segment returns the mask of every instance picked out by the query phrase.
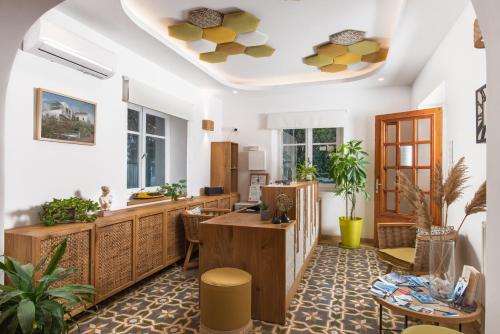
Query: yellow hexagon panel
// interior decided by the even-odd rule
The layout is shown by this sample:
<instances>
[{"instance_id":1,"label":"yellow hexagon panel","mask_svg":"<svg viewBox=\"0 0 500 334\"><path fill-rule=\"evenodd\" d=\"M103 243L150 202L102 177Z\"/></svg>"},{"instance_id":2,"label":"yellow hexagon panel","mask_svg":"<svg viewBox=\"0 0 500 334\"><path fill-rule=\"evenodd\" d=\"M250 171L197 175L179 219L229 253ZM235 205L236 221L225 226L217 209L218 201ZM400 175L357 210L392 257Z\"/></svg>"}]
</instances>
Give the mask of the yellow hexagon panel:
<instances>
[{"instance_id":1,"label":"yellow hexagon panel","mask_svg":"<svg viewBox=\"0 0 500 334\"><path fill-rule=\"evenodd\" d=\"M380 47L379 43L375 41L365 40L348 46L349 53L353 53L361 55L366 55L379 51Z\"/></svg>"},{"instance_id":2,"label":"yellow hexagon panel","mask_svg":"<svg viewBox=\"0 0 500 334\"><path fill-rule=\"evenodd\" d=\"M317 54L319 55L315 55L304 58L304 63L311 66L322 67L333 63L333 57L327 56L328 55Z\"/></svg>"},{"instance_id":3,"label":"yellow hexagon panel","mask_svg":"<svg viewBox=\"0 0 500 334\"><path fill-rule=\"evenodd\" d=\"M218 63L225 62L227 59L227 54L222 52L216 51L212 52L209 52L200 54L199 57L200 60L210 63Z\"/></svg>"},{"instance_id":4,"label":"yellow hexagon panel","mask_svg":"<svg viewBox=\"0 0 500 334\"><path fill-rule=\"evenodd\" d=\"M268 45L258 45L260 46L255 46L247 47L245 50L245 54L255 57L259 58L260 57L269 57L274 53L275 49Z\"/></svg>"},{"instance_id":5,"label":"yellow hexagon panel","mask_svg":"<svg viewBox=\"0 0 500 334\"><path fill-rule=\"evenodd\" d=\"M346 53L346 54L334 58L334 63L337 64L344 65L348 65L356 63L361 61L362 56L359 54L350 53Z\"/></svg>"},{"instance_id":6,"label":"yellow hexagon panel","mask_svg":"<svg viewBox=\"0 0 500 334\"><path fill-rule=\"evenodd\" d=\"M243 33L252 32L256 30L259 24L260 19L251 14L247 12L240 11L240 12L225 14L223 20L222 26L229 28L234 31L238 33Z\"/></svg>"},{"instance_id":7,"label":"yellow hexagon panel","mask_svg":"<svg viewBox=\"0 0 500 334\"><path fill-rule=\"evenodd\" d=\"M187 41L193 41L201 39L203 34L203 30L199 27L189 23L186 22L178 24L169 26L168 29L169 36L182 40Z\"/></svg>"},{"instance_id":8,"label":"yellow hexagon panel","mask_svg":"<svg viewBox=\"0 0 500 334\"><path fill-rule=\"evenodd\" d=\"M370 63L378 63L386 60L387 58L388 53L389 49L387 48L382 48L377 52L362 56L362 61Z\"/></svg>"},{"instance_id":9,"label":"yellow hexagon panel","mask_svg":"<svg viewBox=\"0 0 500 334\"><path fill-rule=\"evenodd\" d=\"M347 69L347 65L335 64L331 64L329 65L328 65L320 67L320 69L322 72L326 72L333 73L343 71Z\"/></svg>"},{"instance_id":10,"label":"yellow hexagon panel","mask_svg":"<svg viewBox=\"0 0 500 334\"><path fill-rule=\"evenodd\" d=\"M219 26L220 27L215 27L211 28L203 29L203 38L218 44L233 42L235 40L236 36L236 32L228 28Z\"/></svg>"},{"instance_id":11,"label":"yellow hexagon panel","mask_svg":"<svg viewBox=\"0 0 500 334\"><path fill-rule=\"evenodd\" d=\"M229 42L231 43L218 44L215 51L219 51L224 53L228 55L235 55L244 53L246 48L245 46L236 42Z\"/></svg>"},{"instance_id":12,"label":"yellow hexagon panel","mask_svg":"<svg viewBox=\"0 0 500 334\"><path fill-rule=\"evenodd\" d=\"M332 57L337 57L344 54L348 52L348 46L330 43L321 46L317 48L317 53L320 54L326 55Z\"/></svg>"}]
</instances>

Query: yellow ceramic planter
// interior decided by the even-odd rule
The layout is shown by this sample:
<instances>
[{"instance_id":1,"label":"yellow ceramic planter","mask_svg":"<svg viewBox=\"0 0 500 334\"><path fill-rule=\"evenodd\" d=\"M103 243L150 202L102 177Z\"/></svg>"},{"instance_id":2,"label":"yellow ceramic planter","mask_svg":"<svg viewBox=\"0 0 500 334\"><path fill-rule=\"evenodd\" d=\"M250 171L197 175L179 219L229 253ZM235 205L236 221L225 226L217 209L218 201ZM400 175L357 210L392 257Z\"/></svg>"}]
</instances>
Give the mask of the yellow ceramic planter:
<instances>
[{"instance_id":1,"label":"yellow ceramic planter","mask_svg":"<svg viewBox=\"0 0 500 334\"><path fill-rule=\"evenodd\" d=\"M349 219L346 217L339 217L339 222L341 233L341 242L340 247L344 248L355 249L360 247L360 240L362 228L362 222L363 224L362 218Z\"/></svg>"}]
</instances>

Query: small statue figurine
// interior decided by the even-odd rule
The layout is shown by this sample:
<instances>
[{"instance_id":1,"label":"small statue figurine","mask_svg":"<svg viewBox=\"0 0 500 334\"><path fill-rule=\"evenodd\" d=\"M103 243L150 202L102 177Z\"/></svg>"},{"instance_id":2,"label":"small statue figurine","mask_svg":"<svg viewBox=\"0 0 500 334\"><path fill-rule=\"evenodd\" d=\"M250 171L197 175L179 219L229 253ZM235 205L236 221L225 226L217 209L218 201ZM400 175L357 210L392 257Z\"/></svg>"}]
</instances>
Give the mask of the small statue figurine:
<instances>
[{"instance_id":1,"label":"small statue figurine","mask_svg":"<svg viewBox=\"0 0 500 334\"><path fill-rule=\"evenodd\" d=\"M107 211L111 209L112 201L112 196L110 193L110 188L107 186L101 186L102 194L99 198L99 203L101 207L102 210Z\"/></svg>"}]
</instances>

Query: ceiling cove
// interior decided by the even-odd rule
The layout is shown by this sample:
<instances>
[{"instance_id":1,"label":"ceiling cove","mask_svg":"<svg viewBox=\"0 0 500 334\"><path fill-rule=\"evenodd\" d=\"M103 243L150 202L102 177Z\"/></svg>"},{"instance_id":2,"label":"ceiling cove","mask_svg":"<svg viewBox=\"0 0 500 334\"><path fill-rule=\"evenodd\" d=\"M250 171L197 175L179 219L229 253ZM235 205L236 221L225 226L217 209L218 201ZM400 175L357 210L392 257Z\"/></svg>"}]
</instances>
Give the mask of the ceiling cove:
<instances>
[{"instance_id":1,"label":"ceiling cove","mask_svg":"<svg viewBox=\"0 0 500 334\"><path fill-rule=\"evenodd\" d=\"M306 1L233 0L228 8L228 0L120 0L123 10L136 25L222 84L236 89L256 90L289 85L343 82L364 79L374 74L387 62L391 61L390 46L406 0L335 0L310 2Z\"/></svg>"}]
</instances>

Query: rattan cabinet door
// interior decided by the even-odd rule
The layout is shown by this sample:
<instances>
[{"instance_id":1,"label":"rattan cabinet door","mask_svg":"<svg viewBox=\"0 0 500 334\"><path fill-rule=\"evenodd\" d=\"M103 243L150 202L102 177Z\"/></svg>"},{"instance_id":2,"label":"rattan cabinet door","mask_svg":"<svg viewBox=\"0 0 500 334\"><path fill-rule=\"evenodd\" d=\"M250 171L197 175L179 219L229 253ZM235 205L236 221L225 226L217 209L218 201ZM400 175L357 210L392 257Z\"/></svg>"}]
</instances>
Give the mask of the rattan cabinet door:
<instances>
[{"instance_id":1,"label":"rattan cabinet door","mask_svg":"<svg viewBox=\"0 0 500 334\"><path fill-rule=\"evenodd\" d=\"M160 213L138 218L136 235L137 239L136 248L136 263L135 261L137 279L139 279L148 274L152 271L163 266L164 260L164 230L163 213Z\"/></svg>"},{"instance_id":2,"label":"rattan cabinet door","mask_svg":"<svg viewBox=\"0 0 500 334\"><path fill-rule=\"evenodd\" d=\"M40 257L49 255L54 246L57 246L63 239L67 238L67 246L66 251L59 265L60 267L68 269L71 268L77 269L77 272L52 286L53 288L68 284L92 284L91 279L91 237L92 229L87 230L58 236L51 237L47 239L40 240ZM46 262L42 272L48 264L48 260Z\"/></svg>"},{"instance_id":3,"label":"rattan cabinet door","mask_svg":"<svg viewBox=\"0 0 500 334\"><path fill-rule=\"evenodd\" d=\"M133 220L127 220L96 227L95 274L95 286L99 293L99 299L105 298L115 291L125 287L133 282Z\"/></svg>"},{"instance_id":4,"label":"rattan cabinet door","mask_svg":"<svg viewBox=\"0 0 500 334\"><path fill-rule=\"evenodd\" d=\"M206 202L205 204L205 208L218 208L218 201L216 200L214 201Z\"/></svg>"},{"instance_id":5,"label":"rattan cabinet door","mask_svg":"<svg viewBox=\"0 0 500 334\"><path fill-rule=\"evenodd\" d=\"M168 211L167 216L167 262L181 258L185 255L185 235L184 228L181 217L181 213L185 210L183 209Z\"/></svg>"},{"instance_id":6,"label":"rattan cabinet door","mask_svg":"<svg viewBox=\"0 0 500 334\"><path fill-rule=\"evenodd\" d=\"M230 199L228 198L224 198L220 200L219 201L219 206L217 207L224 209L229 209L230 207Z\"/></svg>"}]
</instances>

